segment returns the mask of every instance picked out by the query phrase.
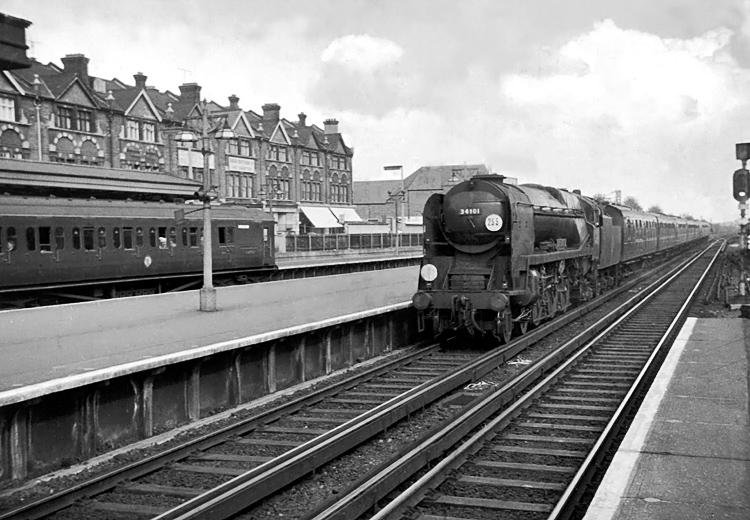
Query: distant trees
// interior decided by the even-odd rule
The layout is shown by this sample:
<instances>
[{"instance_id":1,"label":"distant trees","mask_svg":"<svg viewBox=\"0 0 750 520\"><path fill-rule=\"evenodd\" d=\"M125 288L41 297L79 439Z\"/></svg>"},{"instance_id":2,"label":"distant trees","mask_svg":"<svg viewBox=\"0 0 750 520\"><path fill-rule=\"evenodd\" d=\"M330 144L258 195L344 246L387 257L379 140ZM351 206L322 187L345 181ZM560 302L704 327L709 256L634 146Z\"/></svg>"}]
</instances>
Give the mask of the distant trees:
<instances>
[{"instance_id":1,"label":"distant trees","mask_svg":"<svg viewBox=\"0 0 750 520\"><path fill-rule=\"evenodd\" d=\"M604 203L607 202L607 198L604 194L600 193L597 193L592 196L592 197L594 200L600 203Z\"/></svg>"},{"instance_id":2,"label":"distant trees","mask_svg":"<svg viewBox=\"0 0 750 520\"><path fill-rule=\"evenodd\" d=\"M623 204L637 211L642 211L643 209L642 207L636 198L632 196L629 196L624 199Z\"/></svg>"},{"instance_id":3,"label":"distant trees","mask_svg":"<svg viewBox=\"0 0 750 520\"><path fill-rule=\"evenodd\" d=\"M655 204L651 206L650 206L647 211L650 212L654 213L658 213L663 214L663 211L659 205Z\"/></svg>"}]
</instances>

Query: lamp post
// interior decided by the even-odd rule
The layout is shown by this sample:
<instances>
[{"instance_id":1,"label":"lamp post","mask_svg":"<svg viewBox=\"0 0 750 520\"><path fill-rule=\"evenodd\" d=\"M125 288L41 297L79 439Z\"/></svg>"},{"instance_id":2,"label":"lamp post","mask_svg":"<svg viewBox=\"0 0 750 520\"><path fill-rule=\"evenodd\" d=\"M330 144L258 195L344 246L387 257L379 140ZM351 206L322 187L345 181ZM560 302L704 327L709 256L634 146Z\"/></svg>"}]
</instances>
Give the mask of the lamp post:
<instances>
[{"instance_id":1,"label":"lamp post","mask_svg":"<svg viewBox=\"0 0 750 520\"><path fill-rule=\"evenodd\" d=\"M42 150L41 127L41 119L40 115L41 101L39 90L41 83L40 79L38 74L34 74L33 89L34 87L34 102L36 114L37 138L38 155L38 159L41 163L42 159Z\"/></svg>"},{"instance_id":2,"label":"lamp post","mask_svg":"<svg viewBox=\"0 0 750 520\"><path fill-rule=\"evenodd\" d=\"M396 253L398 256L399 248L399 221L398 223L399 215L399 205L404 203L403 202L405 195L403 173L403 165L393 165L391 166L385 166L383 170L387 171L400 170L401 176L400 174L401 179L400 190L393 192L388 192L389 197L387 201L393 201L395 204L395 216L394 231L396 239ZM402 216L404 214L403 207L401 209Z\"/></svg>"},{"instance_id":3,"label":"lamp post","mask_svg":"<svg viewBox=\"0 0 750 520\"><path fill-rule=\"evenodd\" d=\"M203 286L200 290L200 310L208 312L217 311L216 291L212 281L212 236L211 213L211 199L216 198L212 190L210 168L210 141L208 129L207 103L204 99L201 106L202 112L201 152L203 157L203 188L196 193L197 198L203 202ZM197 135L187 128L177 134L174 139L178 142L191 143L198 141ZM213 135L217 141L235 138L235 133L225 124Z\"/></svg>"},{"instance_id":4,"label":"lamp post","mask_svg":"<svg viewBox=\"0 0 750 520\"><path fill-rule=\"evenodd\" d=\"M113 110L112 106L115 99L111 90L109 90L105 100L108 109L107 113L108 125L108 132L109 164L111 168L114 168L114 163L113 156L114 158L113 147Z\"/></svg>"},{"instance_id":5,"label":"lamp post","mask_svg":"<svg viewBox=\"0 0 750 520\"><path fill-rule=\"evenodd\" d=\"M273 213L273 201L280 192L280 187L277 178L267 178L266 183L260 186L260 193L261 197L266 196L265 201L268 203L269 211L271 218L274 219L274 236L275 234L275 221Z\"/></svg>"}]
</instances>

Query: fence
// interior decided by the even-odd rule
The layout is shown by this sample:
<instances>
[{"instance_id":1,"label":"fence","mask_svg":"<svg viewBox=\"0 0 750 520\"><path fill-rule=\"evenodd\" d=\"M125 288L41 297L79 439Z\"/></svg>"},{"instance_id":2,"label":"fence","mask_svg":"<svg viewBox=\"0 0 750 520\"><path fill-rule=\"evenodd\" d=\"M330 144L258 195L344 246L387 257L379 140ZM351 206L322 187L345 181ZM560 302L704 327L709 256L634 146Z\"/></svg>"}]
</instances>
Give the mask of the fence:
<instances>
[{"instance_id":1,"label":"fence","mask_svg":"<svg viewBox=\"0 0 750 520\"><path fill-rule=\"evenodd\" d=\"M286 237L286 252L321 251L327 251L357 249L375 249L396 247L396 236L388 232L388 234L351 234L309 235L295 235ZM399 247L415 247L423 245L423 233L416 234L399 234Z\"/></svg>"}]
</instances>

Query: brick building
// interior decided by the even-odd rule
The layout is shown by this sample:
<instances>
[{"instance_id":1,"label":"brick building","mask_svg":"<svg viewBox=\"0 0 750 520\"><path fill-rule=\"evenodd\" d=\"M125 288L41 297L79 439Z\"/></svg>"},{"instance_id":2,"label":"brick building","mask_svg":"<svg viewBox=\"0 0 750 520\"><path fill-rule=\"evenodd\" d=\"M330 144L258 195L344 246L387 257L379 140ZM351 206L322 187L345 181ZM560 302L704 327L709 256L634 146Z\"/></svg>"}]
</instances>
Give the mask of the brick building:
<instances>
[{"instance_id":1,"label":"brick building","mask_svg":"<svg viewBox=\"0 0 750 520\"><path fill-rule=\"evenodd\" d=\"M488 174L486 165L476 164L474 165L457 165L425 166L420 168L404 179L403 183L404 189L403 201L399 206L399 216L406 219L421 217L424 206L429 196L435 193L444 193L455 184L479 174ZM391 195L401 190L401 180L382 180L380 181L359 181L354 183L354 203L358 214L363 218L371 221L386 222L391 221L396 215L396 202Z\"/></svg>"},{"instance_id":2,"label":"brick building","mask_svg":"<svg viewBox=\"0 0 750 520\"><path fill-rule=\"evenodd\" d=\"M52 63L46 65L30 58L30 68L0 72L0 158L30 162L70 164L78 167L94 167L122 170L123 179L127 180L127 171L140 178L143 174L174 177L200 185L204 174L204 156L201 143L175 142L175 136L187 127L202 135L205 110L209 133L208 158L211 180L222 202L263 205L277 217L279 232L329 231L343 230L343 221L359 221L352 207L352 149L346 145L335 118L326 120L322 128L308 123L303 112L293 122L282 117L280 105L270 103L262 106L262 113L241 109L236 95L229 96L227 106L201 98L201 86L195 83L181 84L179 95L147 85L147 76L140 72L134 74L132 85L117 79L108 80L89 75L89 58L79 54L62 57L62 67ZM215 130L229 126L237 137L228 141L218 141L212 137ZM22 189L6 176L0 178L0 187L7 192Z\"/></svg>"}]
</instances>

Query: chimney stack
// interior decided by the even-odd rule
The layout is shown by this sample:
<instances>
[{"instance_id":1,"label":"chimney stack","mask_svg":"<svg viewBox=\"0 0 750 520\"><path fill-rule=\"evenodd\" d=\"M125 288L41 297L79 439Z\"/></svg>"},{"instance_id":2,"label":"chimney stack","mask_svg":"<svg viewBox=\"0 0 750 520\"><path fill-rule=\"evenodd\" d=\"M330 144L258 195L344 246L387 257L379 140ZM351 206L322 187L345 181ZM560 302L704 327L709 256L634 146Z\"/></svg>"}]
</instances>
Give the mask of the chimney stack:
<instances>
[{"instance_id":1,"label":"chimney stack","mask_svg":"<svg viewBox=\"0 0 750 520\"><path fill-rule=\"evenodd\" d=\"M305 113L302 112L298 114L299 121L299 125L302 126L306 126L306 117L307 117Z\"/></svg>"},{"instance_id":2,"label":"chimney stack","mask_svg":"<svg viewBox=\"0 0 750 520\"><path fill-rule=\"evenodd\" d=\"M142 90L146 88L146 84L147 76L146 76L141 72L139 72L133 76L135 80L135 82L136 88Z\"/></svg>"},{"instance_id":3,"label":"chimney stack","mask_svg":"<svg viewBox=\"0 0 750 520\"><path fill-rule=\"evenodd\" d=\"M201 87L196 83L187 83L179 86L181 92L180 97L185 100L189 101L195 104L200 104L200 99Z\"/></svg>"},{"instance_id":4,"label":"chimney stack","mask_svg":"<svg viewBox=\"0 0 750 520\"><path fill-rule=\"evenodd\" d=\"M230 109L234 110L238 110L239 108L238 102L240 98L233 94L228 98L230 102Z\"/></svg>"},{"instance_id":5,"label":"chimney stack","mask_svg":"<svg viewBox=\"0 0 750 520\"><path fill-rule=\"evenodd\" d=\"M63 64L65 73L75 73L88 84L88 67L89 59L82 54L70 54L61 59Z\"/></svg>"},{"instance_id":6,"label":"chimney stack","mask_svg":"<svg viewBox=\"0 0 750 520\"><path fill-rule=\"evenodd\" d=\"M328 119L324 121L324 128L325 134L339 134L338 127L338 120L334 119Z\"/></svg>"},{"instance_id":7,"label":"chimney stack","mask_svg":"<svg viewBox=\"0 0 750 520\"><path fill-rule=\"evenodd\" d=\"M263 112L263 120L271 123L274 127L278 122L280 118L280 105L274 103L270 103L262 106Z\"/></svg>"}]
</instances>

